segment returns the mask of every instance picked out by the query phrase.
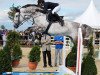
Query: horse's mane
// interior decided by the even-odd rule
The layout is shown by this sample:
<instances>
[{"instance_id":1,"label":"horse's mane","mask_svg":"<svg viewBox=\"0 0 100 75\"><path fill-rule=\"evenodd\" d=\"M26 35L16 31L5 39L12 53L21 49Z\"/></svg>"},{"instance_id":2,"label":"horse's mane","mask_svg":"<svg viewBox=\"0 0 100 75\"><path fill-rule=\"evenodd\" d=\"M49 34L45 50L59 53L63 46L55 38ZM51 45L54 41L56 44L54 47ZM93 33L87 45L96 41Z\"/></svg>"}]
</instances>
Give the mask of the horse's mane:
<instances>
[{"instance_id":1,"label":"horse's mane","mask_svg":"<svg viewBox=\"0 0 100 75\"><path fill-rule=\"evenodd\" d=\"M38 5L34 4L28 4L23 6L22 7L22 8L26 8L32 6L40 7Z\"/></svg>"},{"instance_id":2,"label":"horse's mane","mask_svg":"<svg viewBox=\"0 0 100 75\"><path fill-rule=\"evenodd\" d=\"M16 12L20 12L20 9L15 7L14 10Z\"/></svg>"}]
</instances>

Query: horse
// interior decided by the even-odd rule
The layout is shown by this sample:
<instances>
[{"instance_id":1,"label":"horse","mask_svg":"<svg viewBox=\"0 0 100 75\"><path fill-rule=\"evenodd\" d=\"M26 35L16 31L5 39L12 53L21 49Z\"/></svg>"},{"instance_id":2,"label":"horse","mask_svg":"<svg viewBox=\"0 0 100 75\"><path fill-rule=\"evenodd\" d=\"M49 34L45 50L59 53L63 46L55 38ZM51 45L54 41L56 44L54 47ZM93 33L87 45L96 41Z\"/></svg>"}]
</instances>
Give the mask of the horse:
<instances>
[{"instance_id":1,"label":"horse","mask_svg":"<svg viewBox=\"0 0 100 75\"><path fill-rule=\"evenodd\" d=\"M13 26L17 28L21 25L22 25L23 22L27 20L32 19L33 21L33 25L38 27L39 26L43 28L44 30L42 31L45 31L48 27L49 22L47 18L48 14L45 14L40 11L36 11L39 10L44 10L40 7L38 7L38 6L33 4L32 6L32 4L28 4L28 5L23 6L19 9L17 9L15 14L14 21L15 25ZM65 19L63 19L64 21L64 26L61 26L59 22L57 22L57 21L52 23L48 30L49 35L50 34L54 34L54 35L59 34L63 35L62 34L71 38L71 40L73 43L77 40L78 34L78 28L81 27L82 31L83 38L89 37L90 35L93 31L91 27L87 25L84 24L80 26L80 24L72 21L69 21Z\"/></svg>"}]
</instances>

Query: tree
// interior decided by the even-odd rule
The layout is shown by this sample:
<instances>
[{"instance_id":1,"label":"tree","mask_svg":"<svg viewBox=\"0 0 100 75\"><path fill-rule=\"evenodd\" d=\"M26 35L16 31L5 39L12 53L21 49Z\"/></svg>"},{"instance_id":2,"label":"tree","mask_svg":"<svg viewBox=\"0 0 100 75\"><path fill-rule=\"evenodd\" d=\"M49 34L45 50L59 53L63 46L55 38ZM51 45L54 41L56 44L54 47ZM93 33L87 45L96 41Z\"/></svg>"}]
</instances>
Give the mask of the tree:
<instances>
[{"instance_id":1,"label":"tree","mask_svg":"<svg viewBox=\"0 0 100 75\"><path fill-rule=\"evenodd\" d=\"M3 25L1 25L1 29L5 29L5 26Z\"/></svg>"},{"instance_id":2,"label":"tree","mask_svg":"<svg viewBox=\"0 0 100 75\"><path fill-rule=\"evenodd\" d=\"M9 19L13 21L14 19L14 17L17 9L18 11L19 7L20 6L14 7L14 3L11 8L10 6L10 11L8 13L8 17L11 18Z\"/></svg>"}]
</instances>

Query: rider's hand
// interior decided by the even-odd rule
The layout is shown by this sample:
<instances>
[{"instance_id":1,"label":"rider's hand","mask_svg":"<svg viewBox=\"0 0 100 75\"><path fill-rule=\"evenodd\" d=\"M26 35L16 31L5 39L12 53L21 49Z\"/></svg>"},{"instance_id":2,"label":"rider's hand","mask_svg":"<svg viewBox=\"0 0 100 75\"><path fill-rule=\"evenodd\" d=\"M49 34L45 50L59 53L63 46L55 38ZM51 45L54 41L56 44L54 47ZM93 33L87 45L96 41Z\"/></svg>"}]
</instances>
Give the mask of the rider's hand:
<instances>
[{"instance_id":1,"label":"rider's hand","mask_svg":"<svg viewBox=\"0 0 100 75\"><path fill-rule=\"evenodd\" d=\"M44 14L48 13L46 12L48 11L43 11Z\"/></svg>"}]
</instances>

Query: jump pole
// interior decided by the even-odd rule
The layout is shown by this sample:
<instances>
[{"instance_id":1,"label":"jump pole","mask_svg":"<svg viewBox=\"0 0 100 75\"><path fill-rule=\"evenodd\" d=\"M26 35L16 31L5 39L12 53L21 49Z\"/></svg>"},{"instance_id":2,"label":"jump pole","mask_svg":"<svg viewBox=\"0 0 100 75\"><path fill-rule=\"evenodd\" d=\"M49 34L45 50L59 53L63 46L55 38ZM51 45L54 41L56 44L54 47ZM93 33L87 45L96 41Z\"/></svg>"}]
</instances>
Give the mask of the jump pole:
<instances>
[{"instance_id":1,"label":"jump pole","mask_svg":"<svg viewBox=\"0 0 100 75\"><path fill-rule=\"evenodd\" d=\"M78 37L77 50L77 57L76 70L76 75L81 75L81 69L82 57L83 46L82 43L83 43L82 32L81 28L79 26L78 31Z\"/></svg>"}]
</instances>

